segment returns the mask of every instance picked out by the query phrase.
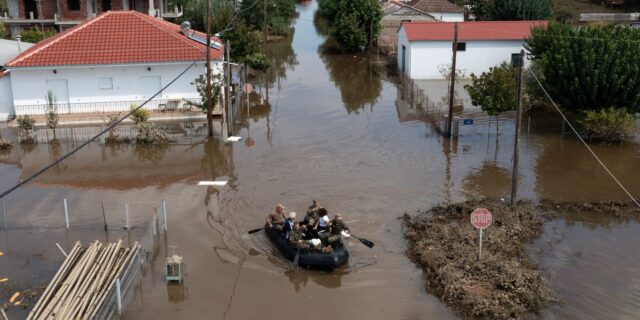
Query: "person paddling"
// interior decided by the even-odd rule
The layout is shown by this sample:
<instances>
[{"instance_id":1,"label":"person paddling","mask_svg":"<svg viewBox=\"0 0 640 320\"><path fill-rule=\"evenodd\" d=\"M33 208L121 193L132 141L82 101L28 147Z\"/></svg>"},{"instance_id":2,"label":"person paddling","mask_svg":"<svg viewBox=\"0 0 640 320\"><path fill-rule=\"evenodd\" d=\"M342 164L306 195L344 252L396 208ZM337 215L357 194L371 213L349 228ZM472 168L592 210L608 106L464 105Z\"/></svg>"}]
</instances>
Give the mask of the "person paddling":
<instances>
[{"instance_id":1,"label":"person paddling","mask_svg":"<svg viewBox=\"0 0 640 320\"><path fill-rule=\"evenodd\" d=\"M275 212L269 214L266 219L266 223L269 227L270 229L275 227L278 230L282 231L283 229L283 225L284 221L286 218L286 216L284 212L285 207L281 204L278 204L275 209Z\"/></svg>"}]
</instances>

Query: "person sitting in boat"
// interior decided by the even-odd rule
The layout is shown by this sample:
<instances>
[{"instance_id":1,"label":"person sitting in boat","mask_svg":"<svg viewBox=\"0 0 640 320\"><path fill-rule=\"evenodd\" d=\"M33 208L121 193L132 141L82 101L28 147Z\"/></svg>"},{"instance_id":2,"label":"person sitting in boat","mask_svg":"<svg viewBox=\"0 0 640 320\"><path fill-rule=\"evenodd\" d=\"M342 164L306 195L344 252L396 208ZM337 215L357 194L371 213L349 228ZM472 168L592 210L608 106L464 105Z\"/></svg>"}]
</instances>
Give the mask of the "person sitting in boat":
<instances>
[{"instance_id":1,"label":"person sitting in boat","mask_svg":"<svg viewBox=\"0 0 640 320\"><path fill-rule=\"evenodd\" d=\"M275 212L269 214L266 219L266 222L270 229L275 227L278 230L282 231L283 229L283 225L284 221L286 218L286 216L284 212L285 207L281 204L278 204L276 207Z\"/></svg>"},{"instance_id":2,"label":"person sitting in boat","mask_svg":"<svg viewBox=\"0 0 640 320\"><path fill-rule=\"evenodd\" d=\"M285 239L289 239L291 231L294 229L294 221L296 216L296 212L290 212L288 216L285 220L283 226L283 235Z\"/></svg>"},{"instance_id":3,"label":"person sitting in boat","mask_svg":"<svg viewBox=\"0 0 640 320\"><path fill-rule=\"evenodd\" d=\"M300 222L297 222L293 224L293 231L292 229L289 235L289 244L293 247L298 249L309 250L311 247L304 238L304 234L300 226Z\"/></svg>"},{"instance_id":4,"label":"person sitting in boat","mask_svg":"<svg viewBox=\"0 0 640 320\"><path fill-rule=\"evenodd\" d=\"M318 211L321 207L319 206L318 201L314 199L311 206L309 206L305 217L303 221L304 221L303 227L313 228L318 220L319 214L318 216Z\"/></svg>"},{"instance_id":5,"label":"person sitting in boat","mask_svg":"<svg viewBox=\"0 0 640 320\"><path fill-rule=\"evenodd\" d=\"M330 220L329 217L327 210L324 208L319 208L318 211L318 215L319 217L313 228L314 231L318 234L328 231L329 227Z\"/></svg>"},{"instance_id":6,"label":"person sitting in boat","mask_svg":"<svg viewBox=\"0 0 640 320\"><path fill-rule=\"evenodd\" d=\"M341 240L342 239L343 231L348 237L349 231L348 226L344 223L342 219L342 215L338 213L335 217L331 222L329 226L329 232L325 233L321 237L327 245L332 245Z\"/></svg>"}]
</instances>

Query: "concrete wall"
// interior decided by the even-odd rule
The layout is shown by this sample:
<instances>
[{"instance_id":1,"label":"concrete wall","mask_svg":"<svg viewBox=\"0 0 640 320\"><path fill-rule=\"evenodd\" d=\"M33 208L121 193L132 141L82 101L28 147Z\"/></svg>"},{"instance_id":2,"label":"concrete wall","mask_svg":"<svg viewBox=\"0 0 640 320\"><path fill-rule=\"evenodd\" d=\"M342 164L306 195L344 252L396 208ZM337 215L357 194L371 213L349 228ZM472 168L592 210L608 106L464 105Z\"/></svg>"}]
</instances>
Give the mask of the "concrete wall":
<instances>
[{"instance_id":1,"label":"concrete wall","mask_svg":"<svg viewBox=\"0 0 640 320\"><path fill-rule=\"evenodd\" d=\"M60 90L60 88L52 89L51 85L52 81L67 82L68 102L73 109L75 104L143 100L149 97L149 87L145 90L143 81L140 77L159 77L161 88L167 84L185 69L188 63L175 63L173 64L146 64L115 66L88 66L66 67L28 68L13 68L11 71L12 93L17 114L23 114L21 106L44 105L48 90ZM197 64L160 95L155 99L180 99L199 98L195 85L190 84L200 75L205 73L204 62ZM100 89L100 78L112 78L112 89ZM222 63L218 61L214 63L214 72L221 72ZM68 110L72 113L89 111L77 109L79 110ZM64 102L62 97L57 97L58 103ZM82 108L79 104L76 108Z\"/></svg>"},{"instance_id":2,"label":"concrete wall","mask_svg":"<svg viewBox=\"0 0 640 320\"><path fill-rule=\"evenodd\" d=\"M408 42L403 29L401 29L398 35L398 67L401 71L402 55L402 45L406 45L406 66L405 73L412 79L443 79L438 67L442 65L446 66L451 64L452 56L452 41L434 41ZM462 71L468 76L472 73L478 74L488 71L490 67L498 65L505 61L511 63L511 54L519 54L524 45L524 41L465 41L466 45L466 51L458 51L457 60L457 69Z\"/></svg>"},{"instance_id":3,"label":"concrete wall","mask_svg":"<svg viewBox=\"0 0 640 320\"><path fill-rule=\"evenodd\" d=\"M9 115L16 113L14 111L12 95L11 83L10 76L4 76L0 78L0 121L6 121Z\"/></svg>"}]
</instances>

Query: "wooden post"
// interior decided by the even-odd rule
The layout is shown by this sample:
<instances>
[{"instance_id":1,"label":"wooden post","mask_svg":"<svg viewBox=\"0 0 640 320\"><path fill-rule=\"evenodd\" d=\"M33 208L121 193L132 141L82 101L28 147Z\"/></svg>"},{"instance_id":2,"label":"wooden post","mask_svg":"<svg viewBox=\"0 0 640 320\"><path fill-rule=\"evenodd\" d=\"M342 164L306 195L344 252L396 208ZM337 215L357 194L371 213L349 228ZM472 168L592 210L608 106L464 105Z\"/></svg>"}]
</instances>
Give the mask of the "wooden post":
<instances>
[{"instance_id":1,"label":"wooden post","mask_svg":"<svg viewBox=\"0 0 640 320\"><path fill-rule=\"evenodd\" d=\"M167 219L167 212L166 201L164 198L162 201L163 216L164 224L164 230L166 233L168 224Z\"/></svg>"},{"instance_id":2,"label":"wooden post","mask_svg":"<svg viewBox=\"0 0 640 320\"><path fill-rule=\"evenodd\" d=\"M517 108L516 123L514 145L513 165L512 176L511 204L511 206L515 206L517 198L518 177L519 155L519 147L520 131L522 111L523 94L524 80L524 55L525 53L523 48L520 54L519 70L518 83L518 95Z\"/></svg>"},{"instance_id":3,"label":"wooden post","mask_svg":"<svg viewBox=\"0 0 640 320\"><path fill-rule=\"evenodd\" d=\"M211 55L210 51L211 47L210 12L210 2L211 1L207 0L206 25L207 40L206 59L206 84L207 114L208 136L211 137L213 136L213 114L212 116L213 108L212 103L211 80Z\"/></svg>"},{"instance_id":4,"label":"wooden post","mask_svg":"<svg viewBox=\"0 0 640 320\"><path fill-rule=\"evenodd\" d=\"M104 229L106 232L108 229L106 218L106 215L104 207L104 202L101 202L102 213L103 217Z\"/></svg>"},{"instance_id":5,"label":"wooden post","mask_svg":"<svg viewBox=\"0 0 640 320\"><path fill-rule=\"evenodd\" d=\"M446 133L448 137L451 137L452 132L453 108L454 106L455 90L456 66L457 58L458 32L458 24L456 21L454 24L454 34L453 49L452 47L453 52L452 65L450 77L451 79L450 87L449 106Z\"/></svg>"},{"instance_id":6,"label":"wooden post","mask_svg":"<svg viewBox=\"0 0 640 320\"><path fill-rule=\"evenodd\" d=\"M69 224L68 207L67 200L65 197L63 200L64 209L65 219L65 223L66 229L69 229Z\"/></svg>"},{"instance_id":7,"label":"wooden post","mask_svg":"<svg viewBox=\"0 0 640 320\"><path fill-rule=\"evenodd\" d=\"M128 230L129 230L129 208L128 203L125 203L125 229Z\"/></svg>"}]
</instances>

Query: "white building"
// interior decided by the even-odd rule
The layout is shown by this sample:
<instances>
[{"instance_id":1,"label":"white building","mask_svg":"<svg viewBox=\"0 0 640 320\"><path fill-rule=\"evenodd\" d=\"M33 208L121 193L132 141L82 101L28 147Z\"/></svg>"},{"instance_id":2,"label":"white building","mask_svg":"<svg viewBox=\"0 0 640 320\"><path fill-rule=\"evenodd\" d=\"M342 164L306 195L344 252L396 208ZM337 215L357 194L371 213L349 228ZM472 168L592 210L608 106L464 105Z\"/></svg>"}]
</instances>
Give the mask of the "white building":
<instances>
[{"instance_id":1,"label":"white building","mask_svg":"<svg viewBox=\"0 0 640 320\"><path fill-rule=\"evenodd\" d=\"M531 29L535 26L546 26L546 21L492 21L490 22L462 22L458 24L457 70L461 71L466 75L482 73L503 62L517 63L517 58L524 46L525 41L531 34ZM454 35L454 23L438 22L405 22L398 31L398 47L397 64L400 71L411 79L444 79L441 69L450 69L452 61L452 51Z\"/></svg>"},{"instance_id":2,"label":"white building","mask_svg":"<svg viewBox=\"0 0 640 320\"><path fill-rule=\"evenodd\" d=\"M34 45L33 44L19 41L0 39L0 121L6 121L10 115L14 113L11 82L9 71L3 70L3 66L7 63L12 60L22 52Z\"/></svg>"},{"instance_id":3,"label":"white building","mask_svg":"<svg viewBox=\"0 0 640 320\"><path fill-rule=\"evenodd\" d=\"M33 114L44 114L47 93L51 91L55 97L59 113L98 113L127 111L132 104L140 104L165 86L196 60L195 65L145 107L146 109L165 108L180 108L185 100L200 99L193 81L205 71L206 36L188 29L181 30L180 26L134 11L109 11L91 20L43 41L23 53L6 65L11 74L12 92L16 115ZM216 72L220 72L223 56L223 49L218 39L213 39L211 54Z\"/></svg>"}]
</instances>

